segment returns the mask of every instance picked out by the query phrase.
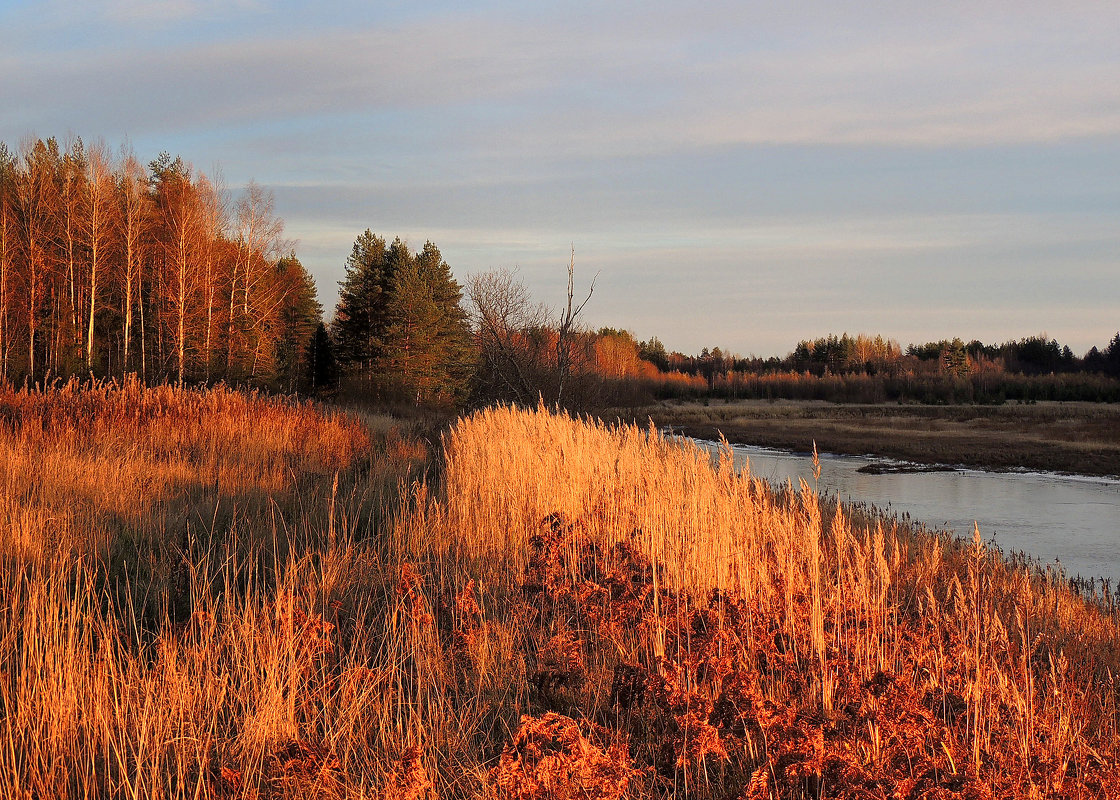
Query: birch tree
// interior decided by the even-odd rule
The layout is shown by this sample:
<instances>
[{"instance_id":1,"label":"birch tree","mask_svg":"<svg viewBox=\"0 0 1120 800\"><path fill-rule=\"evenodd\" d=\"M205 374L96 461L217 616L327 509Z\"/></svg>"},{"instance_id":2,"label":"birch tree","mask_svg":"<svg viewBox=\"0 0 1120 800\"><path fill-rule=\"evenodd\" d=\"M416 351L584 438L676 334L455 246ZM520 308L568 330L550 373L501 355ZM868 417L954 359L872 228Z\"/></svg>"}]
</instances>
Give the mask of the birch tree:
<instances>
[{"instance_id":1,"label":"birch tree","mask_svg":"<svg viewBox=\"0 0 1120 800\"><path fill-rule=\"evenodd\" d=\"M200 206L202 279L205 293L205 308L206 318L203 348L203 358L206 382L210 383L213 357L214 315L218 300L218 263L221 241L224 237L228 219L228 212L220 180L212 182L201 174L196 183Z\"/></svg>"},{"instance_id":2,"label":"birch tree","mask_svg":"<svg viewBox=\"0 0 1120 800\"><path fill-rule=\"evenodd\" d=\"M23 299L23 315L27 333L27 374L33 382L38 374L39 365L36 357L39 346L38 338L47 274L52 265L51 234L51 223L58 198L51 164L59 159L57 145L53 139L46 142L41 140L24 145L22 159L24 168L16 173L15 188L15 207L23 264L20 292Z\"/></svg>"},{"instance_id":3,"label":"birch tree","mask_svg":"<svg viewBox=\"0 0 1120 800\"><path fill-rule=\"evenodd\" d=\"M108 253L111 238L114 232L116 207L112 166L107 148L102 144L95 144L89 151L87 161L87 197L85 225L89 258L88 305L88 322L85 340L85 353L87 369L94 370L95 320L99 305L99 294L102 264Z\"/></svg>"},{"instance_id":4,"label":"birch tree","mask_svg":"<svg viewBox=\"0 0 1120 800\"><path fill-rule=\"evenodd\" d=\"M187 370L188 346L188 324L197 309L195 293L197 289L199 240L203 229L203 211L198 192L192 183L190 168L181 165L161 176L157 194L161 219L164 230L163 268L161 278L168 317L164 324L171 327L171 343L174 354L174 374L179 385L184 382Z\"/></svg>"},{"instance_id":5,"label":"birch tree","mask_svg":"<svg viewBox=\"0 0 1120 800\"><path fill-rule=\"evenodd\" d=\"M236 207L238 258L233 264L229 305L227 369L233 372L235 340L235 333L254 334L253 350L255 366L260 334L257 324L263 316L250 314L252 301L268 277L269 268L275 264L284 223L273 215L274 197L254 181L249 181ZM240 314L239 320L237 296L239 278L241 291ZM273 298L266 298L266 305Z\"/></svg>"},{"instance_id":6,"label":"birch tree","mask_svg":"<svg viewBox=\"0 0 1120 800\"><path fill-rule=\"evenodd\" d=\"M88 205L87 180L88 162L81 137L68 144L62 157L60 178L62 230L66 270L66 293L54 292L55 301L51 326L54 336L52 367L56 372L62 370L61 359L64 349L68 358L81 359L85 356L85 341L81 310L84 305L83 276L83 229Z\"/></svg>"},{"instance_id":7,"label":"birch tree","mask_svg":"<svg viewBox=\"0 0 1120 800\"><path fill-rule=\"evenodd\" d=\"M121 213L121 235L123 251L122 266L123 346L122 369L125 373L132 367L131 350L134 335L133 328L134 314L142 289L144 254L151 227L151 199L147 189L147 173L135 157L130 154L124 158L118 182ZM142 376L146 371L144 341L141 335Z\"/></svg>"},{"instance_id":8,"label":"birch tree","mask_svg":"<svg viewBox=\"0 0 1120 800\"><path fill-rule=\"evenodd\" d=\"M9 283L13 272L15 241L14 217L11 206L15 184L16 173L16 164L6 146L0 142L0 381L5 381L9 378L8 361L11 348L9 320L11 311Z\"/></svg>"}]
</instances>

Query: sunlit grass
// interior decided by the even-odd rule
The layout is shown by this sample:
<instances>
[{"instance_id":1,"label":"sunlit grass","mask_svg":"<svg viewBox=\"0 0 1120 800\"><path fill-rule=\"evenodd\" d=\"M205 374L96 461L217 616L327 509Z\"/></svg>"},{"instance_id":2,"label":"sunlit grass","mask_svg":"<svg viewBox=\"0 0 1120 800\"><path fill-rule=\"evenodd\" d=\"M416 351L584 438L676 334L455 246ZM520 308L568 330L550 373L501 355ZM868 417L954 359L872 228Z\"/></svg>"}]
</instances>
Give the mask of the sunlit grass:
<instances>
[{"instance_id":1,"label":"sunlit grass","mask_svg":"<svg viewBox=\"0 0 1120 800\"><path fill-rule=\"evenodd\" d=\"M367 633L364 621L383 612L371 605L371 595L393 579L380 559L386 506L394 507L399 484L426 461L425 447L385 425L369 427L342 414L223 389L201 392L133 387L70 388L47 393L5 392L0 398L0 514L6 531L0 565L0 797L205 797L297 794L307 787L343 786L344 768L380 781L388 748L368 746L385 697L365 679L385 642ZM360 738L336 739L353 728Z\"/></svg>"},{"instance_id":2,"label":"sunlit grass","mask_svg":"<svg viewBox=\"0 0 1120 800\"><path fill-rule=\"evenodd\" d=\"M698 797L736 797L753 785L753 797L978 796L1110 796L1118 790L1117 687L1120 635L1116 619L1073 594L1061 580L1012 568L977 539L970 543L881 524L855 525L803 485L775 495L764 482L734 472L729 452L713 468L706 451L641 428L608 426L547 413L500 409L474 413L447 436L443 493L412 532L415 547L426 544L446 595L471 578L485 588L498 621L514 614L522 643L505 659L522 662L531 710L564 710L627 735L634 764L654 770L633 779L643 794L666 790ZM638 680L644 700L620 705L619 684Z\"/></svg>"},{"instance_id":3,"label":"sunlit grass","mask_svg":"<svg viewBox=\"0 0 1120 800\"><path fill-rule=\"evenodd\" d=\"M0 394L0 568L0 797L246 798L255 797L523 798L1114 797L1118 791L1118 621L1047 576L1017 571L984 547L839 514L803 485L778 494L708 453L645 428L613 427L541 411L491 409L466 416L445 434L437 464L432 430L384 416L336 414L315 406L221 390L200 392L132 387Z\"/></svg>"}]
</instances>

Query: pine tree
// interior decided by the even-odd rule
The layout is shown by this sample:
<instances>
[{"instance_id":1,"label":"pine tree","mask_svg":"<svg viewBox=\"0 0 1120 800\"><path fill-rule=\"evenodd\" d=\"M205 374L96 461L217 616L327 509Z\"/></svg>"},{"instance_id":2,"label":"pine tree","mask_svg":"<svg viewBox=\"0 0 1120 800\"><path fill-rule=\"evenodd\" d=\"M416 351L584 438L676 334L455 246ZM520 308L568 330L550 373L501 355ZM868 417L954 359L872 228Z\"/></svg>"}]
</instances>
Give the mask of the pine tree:
<instances>
[{"instance_id":1,"label":"pine tree","mask_svg":"<svg viewBox=\"0 0 1120 800\"><path fill-rule=\"evenodd\" d=\"M292 253L276 262L274 281L282 293L277 315L277 326L275 352L276 380L281 390L287 392L295 392L307 370L308 343L313 337L318 327L323 327L321 320L322 308L317 298L314 281L296 256Z\"/></svg>"},{"instance_id":2,"label":"pine tree","mask_svg":"<svg viewBox=\"0 0 1120 800\"><path fill-rule=\"evenodd\" d=\"M1104 353L1104 357L1107 370L1114 374L1120 374L1120 331L1111 340Z\"/></svg>"},{"instance_id":3,"label":"pine tree","mask_svg":"<svg viewBox=\"0 0 1120 800\"><path fill-rule=\"evenodd\" d=\"M340 294L331 332L339 365L344 371L372 376L374 363L379 355L385 324L384 320L388 286L387 250L385 240L367 229L355 242L345 265L346 275L340 283Z\"/></svg>"},{"instance_id":4,"label":"pine tree","mask_svg":"<svg viewBox=\"0 0 1120 800\"><path fill-rule=\"evenodd\" d=\"M397 394L406 396L418 402L457 403L465 397L471 368L470 333L466 314L461 307L462 291L437 247L429 241L416 256L400 263L394 273L382 363L383 379Z\"/></svg>"},{"instance_id":5,"label":"pine tree","mask_svg":"<svg viewBox=\"0 0 1120 800\"><path fill-rule=\"evenodd\" d=\"M308 344L305 355L306 371L306 388L313 393L318 393L331 389L336 383L338 376L337 366L334 355L334 349L325 325L321 321L316 328Z\"/></svg>"},{"instance_id":6,"label":"pine tree","mask_svg":"<svg viewBox=\"0 0 1120 800\"><path fill-rule=\"evenodd\" d=\"M346 265L346 276L340 284L340 297L331 332L340 369L363 379L382 396L404 398L420 403L455 403L463 400L472 370L471 341L467 316L459 304L463 293L437 247L429 241L415 256L398 237L387 247L384 239L367 230L357 239Z\"/></svg>"}]
</instances>

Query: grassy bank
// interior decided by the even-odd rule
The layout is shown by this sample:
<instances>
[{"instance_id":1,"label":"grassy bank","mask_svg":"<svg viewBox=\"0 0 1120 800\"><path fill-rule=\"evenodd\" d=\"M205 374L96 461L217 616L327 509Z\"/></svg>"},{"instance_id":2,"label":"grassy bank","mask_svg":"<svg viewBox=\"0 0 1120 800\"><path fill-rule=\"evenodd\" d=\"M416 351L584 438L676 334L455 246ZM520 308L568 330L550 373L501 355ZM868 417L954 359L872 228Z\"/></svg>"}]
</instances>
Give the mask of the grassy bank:
<instances>
[{"instance_id":1,"label":"grassy bank","mask_svg":"<svg viewBox=\"0 0 1120 800\"><path fill-rule=\"evenodd\" d=\"M196 392L133 387L45 393L0 392L0 634L0 796L8 798L78 797L169 798L292 796L331 777L337 763L372 780L385 770L389 752L349 732L369 730L377 714L366 664L374 663L382 641L360 634L363 617L381 614L375 599L386 573L374 538L385 530L387 509L395 508L399 484L426 463L426 448L402 434L391 420L333 415L311 407L227 391Z\"/></svg>"},{"instance_id":2,"label":"grassy bank","mask_svg":"<svg viewBox=\"0 0 1120 800\"><path fill-rule=\"evenodd\" d=\"M670 426L683 434L715 440L722 434L731 442L782 448L802 452L811 451L814 440L821 451L844 454L870 454L932 464L956 464L993 469L1023 468L1105 476L1120 476L1120 405L1077 403L1044 403L1000 406L838 405L821 402L773 401L698 402L669 402L625 412L624 419L653 420L658 426Z\"/></svg>"},{"instance_id":3,"label":"grassy bank","mask_svg":"<svg viewBox=\"0 0 1120 800\"><path fill-rule=\"evenodd\" d=\"M7 797L330 798L839 798L1114 797L1120 790L1120 629L1116 618L1046 577L1018 572L985 549L887 525L858 523L820 504L810 486L783 496L647 429L609 427L536 411L488 410L463 418L443 438L443 453L431 453L423 432L380 417L341 416L307 406L219 391L134 390L0 395L3 523L12 529L0 562L0 795Z\"/></svg>"}]
</instances>

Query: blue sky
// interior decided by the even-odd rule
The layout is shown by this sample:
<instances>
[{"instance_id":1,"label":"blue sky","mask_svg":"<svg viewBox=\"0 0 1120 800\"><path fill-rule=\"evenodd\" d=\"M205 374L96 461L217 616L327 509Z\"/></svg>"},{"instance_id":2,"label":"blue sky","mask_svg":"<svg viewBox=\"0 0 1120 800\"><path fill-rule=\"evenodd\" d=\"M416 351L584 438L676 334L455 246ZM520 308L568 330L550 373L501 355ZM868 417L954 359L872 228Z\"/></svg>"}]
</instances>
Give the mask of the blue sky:
<instances>
[{"instance_id":1,"label":"blue sky","mask_svg":"<svg viewBox=\"0 0 1120 800\"><path fill-rule=\"evenodd\" d=\"M580 283L599 277L586 322L628 328L688 353L713 344L744 354L785 354L801 338L844 332L882 333L906 343L956 336L994 342L1045 332L1081 353L1120 331L1120 3L1108 2L600 3L273 3L254 0L0 2L0 139L14 146L29 135L128 141L145 161L166 148L209 174L218 166L231 190L252 178L275 192L277 209L329 307L353 240L363 230L438 244L458 277L496 267L515 267L540 301L559 304L572 245Z\"/></svg>"}]
</instances>

